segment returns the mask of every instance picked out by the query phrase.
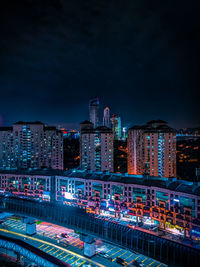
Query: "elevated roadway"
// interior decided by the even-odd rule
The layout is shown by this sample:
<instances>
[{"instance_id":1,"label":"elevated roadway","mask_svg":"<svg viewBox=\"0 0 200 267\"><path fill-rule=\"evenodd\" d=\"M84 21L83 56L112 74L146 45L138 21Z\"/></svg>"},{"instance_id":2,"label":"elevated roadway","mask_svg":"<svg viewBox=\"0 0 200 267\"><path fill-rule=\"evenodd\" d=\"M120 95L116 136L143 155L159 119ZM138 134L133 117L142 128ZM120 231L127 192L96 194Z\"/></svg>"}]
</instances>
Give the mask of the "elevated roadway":
<instances>
[{"instance_id":1,"label":"elevated roadway","mask_svg":"<svg viewBox=\"0 0 200 267\"><path fill-rule=\"evenodd\" d=\"M151 234L128 228L128 227L119 225L111 222L99 220L85 213L85 210L64 205L60 205L55 203L41 203L34 201L15 198L6 198L2 197L0 200L0 209L4 211L32 217L76 230L82 234L86 234L94 237L98 237L146 255L172 266L199 266L200 255L198 250L182 244L179 244L173 241L164 239L160 237L151 235Z\"/></svg>"}]
</instances>

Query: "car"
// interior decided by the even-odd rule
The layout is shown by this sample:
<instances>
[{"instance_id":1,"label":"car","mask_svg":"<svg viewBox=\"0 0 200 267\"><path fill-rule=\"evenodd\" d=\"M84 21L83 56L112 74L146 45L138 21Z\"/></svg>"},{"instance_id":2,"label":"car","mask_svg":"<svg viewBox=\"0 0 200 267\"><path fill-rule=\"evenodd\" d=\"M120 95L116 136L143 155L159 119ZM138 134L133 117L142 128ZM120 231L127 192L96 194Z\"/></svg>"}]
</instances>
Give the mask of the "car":
<instances>
[{"instance_id":1,"label":"car","mask_svg":"<svg viewBox=\"0 0 200 267\"><path fill-rule=\"evenodd\" d=\"M116 260L116 262L123 266L126 266L127 264L124 259L123 259L119 257L117 257Z\"/></svg>"},{"instance_id":2,"label":"car","mask_svg":"<svg viewBox=\"0 0 200 267\"><path fill-rule=\"evenodd\" d=\"M140 255L140 253L138 253L138 252L133 250L133 253L137 255Z\"/></svg>"},{"instance_id":3,"label":"car","mask_svg":"<svg viewBox=\"0 0 200 267\"><path fill-rule=\"evenodd\" d=\"M98 252L98 255L105 258L109 258L109 255L104 252L100 252L99 254Z\"/></svg>"},{"instance_id":4,"label":"car","mask_svg":"<svg viewBox=\"0 0 200 267\"><path fill-rule=\"evenodd\" d=\"M61 233L61 237L66 238L68 238L70 236L66 233Z\"/></svg>"}]
</instances>

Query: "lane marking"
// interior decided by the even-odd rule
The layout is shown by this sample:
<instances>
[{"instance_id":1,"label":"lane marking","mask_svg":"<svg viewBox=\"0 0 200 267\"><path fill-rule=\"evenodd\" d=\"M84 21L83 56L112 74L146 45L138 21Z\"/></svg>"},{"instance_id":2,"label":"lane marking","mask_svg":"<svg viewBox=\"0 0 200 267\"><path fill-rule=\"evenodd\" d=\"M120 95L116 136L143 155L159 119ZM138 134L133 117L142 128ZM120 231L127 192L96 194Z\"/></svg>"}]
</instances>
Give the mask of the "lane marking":
<instances>
[{"instance_id":1,"label":"lane marking","mask_svg":"<svg viewBox=\"0 0 200 267\"><path fill-rule=\"evenodd\" d=\"M67 254L62 258L61 259L67 258L66 257L70 254Z\"/></svg>"},{"instance_id":2,"label":"lane marking","mask_svg":"<svg viewBox=\"0 0 200 267\"><path fill-rule=\"evenodd\" d=\"M74 259L73 258L76 256L73 256L69 259L68 260Z\"/></svg>"},{"instance_id":3,"label":"lane marking","mask_svg":"<svg viewBox=\"0 0 200 267\"><path fill-rule=\"evenodd\" d=\"M39 248L39 249L43 247L45 244L42 244Z\"/></svg>"},{"instance_id":4,"label":"lane marking","mask_svg":"<svg viewBox=\"0 0 200 267\"><path fill-rule=\"evenodd\" d=\"M50 247L48 246L42 249L45 250Z\"/></svg>"},{"instance_id":5,"label":"lane marking","mask_svg":"<svg viewBox=\"0 0 200 267\"><path fill-rule=\"evenodd\" d=\"M84 261L77 266L79 267L85 263L87 261Z\"/></svg>"},{"instance_id":6,"label":"lane marking","mask_svg":"<svg viewBox=\"0 0 200 267\"><path fill-rule=\"evenodd\" d=\"M142 263L148 259L146 257L142 262Z\"/></svg>"},{"instance_id":7,"label":"lane marking","mask_svg":"<svg viewBox=\"0 0 200 267\"><path fill-rule=\"evenodd\" d=\"M111 249L107 251L107 253L114 249L114 247L112 248Z\"/></svg>"},{"instance_id":8,"label":"lane marking","mask_svg":"<svg viewBox=\"0 0 200 267\"><path fill-rule=\"evenodd\" d=\"M58 257L64 253L64 251L62 252L58 255L55 257Z\"/></svg>"},{"instance_id":9,"label":"lane marking","mask_svg":"<svg viewBox=\"0 0 200 267\"><path fill-rule=\"evenodd\" d=\"M58 252L59 250L60 249L57 250L50 255L52 255Z\"/></svg>"},{"instance_id":10,"label":"lane marking","mask_svg":"<svg viewBox=\"0 0 200 267\"><path fill-rule=\"evenodd\" d=\"M49 250L45 252L48 253L54 249L54 247Z\"/></svg>"},{"instance_id":11,"label":"lane marking","mask_svg":"<svg viewBox=\"0 0 200 267\"><path fill-rule=\"evenodd\" d=\"M120 257L127 253L127 251L124 252L124 253L117 257Z\"/></svg>"},{"instance_id":12,"label":"lane marking","mask_svg":"<svg viewBox=\"0 0 200 267\"><path fill-rule=\"evenodd\" d=\"M76 263L76 262L80 260L79 258L70 265L72 265Z\"/></svg>"},{"instance_id":13,"label":"lane marking","mask_svg":"<svg viewBox=\"0 0 200 267\"><path fill-rule=\"evenodd\" d=\"M118 251L110 255L112 256L116 254L122 250L121 248L120 250L116 250Z\"/></svg>"},{"instance_id":14,"label":"lane marking","mask_svg":"<svg viewBox=\"0 0 200 267\"><path fill-rule=\"evenodd\" d=\"M73 242L70 243L72 244L78 241L76 240L78 239L74 240Z\"/></svg>"},{"instance_id":15,"label":"lane marking","mask_svg":"<svg viewBox=\"0 0 200 267\"><path fill-rule=\"evenodd\" d=\"M100 267L106 267L106 266L88 258L86 258L83 256L69 250L58 246L52 243L42 240L29 236L22 234L7 230L3 229L0 229L0 232L8 233L19 236L24 238L24 237L31 240L46 244L46 245L53 246L59 250L59 249L64 251L68 253L84 260Z\"/></svg>"}]
</instances>

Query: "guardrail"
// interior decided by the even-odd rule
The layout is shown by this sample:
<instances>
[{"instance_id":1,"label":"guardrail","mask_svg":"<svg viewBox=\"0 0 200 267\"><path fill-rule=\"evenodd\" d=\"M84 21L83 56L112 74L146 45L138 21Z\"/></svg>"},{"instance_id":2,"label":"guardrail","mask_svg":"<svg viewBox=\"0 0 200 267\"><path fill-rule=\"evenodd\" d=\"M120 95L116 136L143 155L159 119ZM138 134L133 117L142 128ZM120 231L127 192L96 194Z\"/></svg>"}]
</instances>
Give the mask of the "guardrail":
<instances>
[{"instance_id":1,"label":"guardrail","mask_svg":"<svg viewBox=\"0 0 200 267\"><path fill-rule=\"evenodd\" d=\"M56 266L64 267L68 267L72 266L52 256L25 242L19 239L17 239L10 237L2 235L0 235L0 247L3 248L14 251L15 252L21 256L23 256L37 264L38 266L51 267L58 267Z\"/></svg>"}]
</instances>

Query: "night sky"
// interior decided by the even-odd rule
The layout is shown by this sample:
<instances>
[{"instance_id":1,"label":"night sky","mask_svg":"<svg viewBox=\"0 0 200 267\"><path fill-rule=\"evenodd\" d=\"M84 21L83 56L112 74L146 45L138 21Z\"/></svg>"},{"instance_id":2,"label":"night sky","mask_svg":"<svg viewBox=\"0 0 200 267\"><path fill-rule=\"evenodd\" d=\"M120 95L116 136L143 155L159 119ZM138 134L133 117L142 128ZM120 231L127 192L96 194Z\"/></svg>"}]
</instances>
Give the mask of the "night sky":
<instances>
[{"instance_id":1,"label":"night sky","mask_svg":"<svg viewBox=\"0 0 200 267\"><path fill-rule=\"evenodd\" d=\"M103 108L109 105L111 112L121 115L123 125L131 126L135 124L141 124L152 119L164 119L171 125L175 127L192 127L200 125L199 112L199 99L197 95L200 83L199 79L200 45L199 36L200 30L199 9L195 5L195 1L126 0L7 0L1 1L0 14L0 124L9 125L19 120L39 120L49 124L58 123L78 123L88 118L88 102L90 98L99 96Z\"/></svg>"}]
</instances>

